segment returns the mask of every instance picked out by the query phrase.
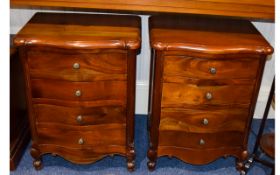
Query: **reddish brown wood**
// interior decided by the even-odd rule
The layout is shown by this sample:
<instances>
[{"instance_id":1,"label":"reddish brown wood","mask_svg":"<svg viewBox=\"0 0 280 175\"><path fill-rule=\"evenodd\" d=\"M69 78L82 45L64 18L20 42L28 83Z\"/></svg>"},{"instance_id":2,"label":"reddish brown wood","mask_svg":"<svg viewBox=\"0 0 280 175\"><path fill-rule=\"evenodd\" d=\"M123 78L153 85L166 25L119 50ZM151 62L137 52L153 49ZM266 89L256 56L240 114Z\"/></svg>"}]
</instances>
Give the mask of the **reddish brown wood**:
<instances>
[{"instance_id":1,"label":"reddish brown wood","mask_svg":"<svg viewBox=\"0 0 280 175\"><path fill-rule=\"evenodd\" d=\"M40 123L63 123L69 125L78 125L78 126L103 124L118 123L125 123L126 121L125 117L126 115L126 109L125 107L115 106L93 107L87 107L89 108L81 107L71 107L59 106L47 104L34 104L33 106L35 111L37 115L37 121ZM76 117L80 115L81 115L80 120Z\"/></svg>"},{"instance_id":2,"label":"reddish brown wood","mask_svg":"<svg viewBox=\"0 0 280 175\"><path fill-rule=\"evenodd\" d=\"M157 154L158 142L159 128L161 103L162 87L162 75L163 69L162 52L160 51L155 51L153 50L152 64L153 68L151 69L152 71L152 84L150 84L150 88L152 88L150 92L150 96L152 96L150 99L150 110L149 115L150 113L149 120L149 149L147 155L149 159L148 163L147 163L149 170L154 170L156 163Z\"/></svg>"},{"instance_id":3,"label":"reddish brown wood","mask_svg":"<svg viewBox=\"0 0 280 175\"><path fill-rule=\"evenodd\" d=\"M27 117L27 109L25 99L24 83L23 72L20 62L18 54L18 49L12 47L10 50L10 170L15 170L24 152L24 151L30 140L30 134Z\"/></svg>"},{"instance_id":4,"label":"reddish brown wood","mask_svg":"<svg viewBox=\"0 0 280 175\"><path fill-rule=\"evenodd\" d=\"M190 15L171 15L159 16L161 15L150 18L150 41L152 47L158 50L172 51L173 50L178 51L182 50L183 51L195 52L207 54L241 54L245 53L252 54L263 54L265 55L273 53L273 49L253 25L253 24L245 20L233 20L221 18L205 17Z\"/></svg>"},{"instance_id":5,"label":"reddish brown wood","mask_svg":"<svg viewBox=\"0 0 280 175\"><path fill-rule=\"evenodd\" d=\"M39 139L38 140L39 144L45 144L56 145L73 148L80 148L94 146L100 146L100 147L108 145L114 145L125 146L125 132L126 124L105 124L82 126L77 126L65 125L61 123L57 123L55 124L51 123L49 124L45 123L41 124L36 124ZM79 139L83 139L83 143L79 143Z\"/></svg>"},{"instance_id":6,"label":"reddish brown wood","mask_svg":"<svg viewBox=\"0 0 280 175\"><path fill-rule=\"evenodd\" d=\"M152 57L154 64L152 71L154 75L150 101L150 146L148 154L149 161L148 166L151 170L155 168L157 157L162 156L176 157L191 164L202 164L209 163L222 156L235 156L237 160L237 170L244 170L244 161L248 157L247 147L248 135L261 81L267 54L272 53L273 49L249 21L215 19L211 18L178 16L155 16L150 18L150 31L151 45L156 56Z\"/></svg>"},{"instance_id":7,"label":"reddish brown wood","mask_svg":"<svg viewBox=\"0 0 280 175\"><path fill-rule=\"evenodd\" d=\"M236 107L226 108L228 107L223 107L220 109L207 108L203 109L197 109L196 105L196 109L190 108L161 108L161 115L160 130L168 130L185 132L202 133L214 133L224 131L222 132L232 131L243 132L246 126L246 121L249 112L247 108ZM202 122L207 118L207 126ZM205 110L208 110L206 115Z\"/></svg>"},{"instance_id":8,"label":"reddish brown wood","mask_svg":"<svg viewBox=\"0 0 280 175\"><path fill-rule=\"evenodd\" d=\"M164 60L164 76L174 76L187 78L187 77L191 78L206 79L229 79L233 78L238 79L252 79L256 78L256 71L259 64L259 59L253 59L241 58L237 60L231 58L215 59L208 60L210 59L201 59L189 57L179 56L166 56ZM213 66L216 70L216 74L211 74L210 69ZM249 67L252 69L247 69Z\"/></svg>"},{"instance_id":9,"label":"reddish brown wood","mask_svg":"<svg viewBox=\"0 0 280 175\"><path fill-rule=\"evenodd\" d=\"M34 0L11 0L12 7L37 7L60 8L64 9L66 8L84 10L99 10L106 11L110 10L121 11L128 11L133 12L137 11L144 12L152 12L187 13L197 14L218 15L227 16L252 18L267 19L274 19L274 12L275 4L274 0L268 0L264 1L260 0L242 0L238 1L234 0L186 0L174 0L170 1L154 0L129 0L131 1L115 0L108 1L100 0Z\"/></svg>"},{"instance_id":10,"label":"reddish brown wood","mask_svg":"<svg viewBox=\"0 0 280 175\"><path fill-rule=\"evenodd\" d=\"M127 148L126 152L127 156L127 166L129 171L133 171L135 168L135 156L134 130L135 124L134 120L135 108L135 103L136 83L136 59L135 54L136 56L136 51L134 50L129 50L127 56L127 68L128 72L127 79L129 86L127 89L127 112L126 117L127 125L126 129L127 141L126 139Z\"/></svg>"},{"instance_id":11,"label":"reddish brown wood","mask_svg":"<svg viewBox=\"0 0 280 175\"><path fill-rule=\"evenodd\" d=\"M126 89L126 81L104 81L84 82L80 82L60 81L44 79L31 79L32 87L32 97L40 99L55 99L69 101L99 101L116 100L125 101L123 102L125 105ZM77 91L81 92L81 96L76 96Z\"/></svg>"},{"instance_id":12,"label":"reddish brown wood","mask_svg":"<svg viewBox=\"0 0 280 175\"><path fill-rule=\"evenodd\" d=\"M207 164L223 156L227 156L229 155L237 157L240 157L240 147L234 147L223 149L224 148L220 148L214 149L216 148L210 149L197 149L178 147L172 147L162 146L157 149L158 156L164 156L175 157L180 159L186 162L192 162L193 164L200 165Z\"/></svg>"},{"instance_id":13,"label":"reddish brown wood","mask_svg":"<svg viewBox=\"0 0 280 175\"><path fill-rule=\"evenodd\" d=\"M134 140L134 121L135 87L136 55L140 45L140 18L131 16L93 15L65 14L39 14L35 15L25 27L19 32L14 41L20 47L21 58L25 73L26 91L28 100L29 120L32 132L32 148L30 153L34 159L34 167L38 170L42 168L42 157L46 152L61 156L74 163L91 163L109 155L119 154L127 157L127 170L133 170L135 157ZM77 93L78 89L82 93ZM76 62L79 66L75 67Z\"/></svg>"},{"instance_id":14,"label":"reddish brown wood","mask_svg":"<svg viewBox=\"0 0 280 175\"><path fill-rule=\"evenodd\" d=\"M205 104L218 105L246 104L247 105L250 103L254 86L253 85L249 86L237 85L233 86L223 85L214 85L200 86L191 84L169 83L163 83L162 98L162 107L183 107L186 105L201 105ZM212 99L207 99L206 96L207 92L212 94ZM242 94L242 98L240 98L240 94Z\"/></svg>"},{"instance_id":15,"label":"reddish brown wood","mask_svg":"<svg viewBox=\"0 0 280 175\"><path fill-rule=\"evenodd\" d=\"M78 148L63 147L58 145L39 145L39 149L43 152L51 152L56 155L64 157L65 159L70 161L71 162L79 164L88 164L99 160L102 159L107 156L112 156L117 155L126 156L126 153L125 155L126 150L124 146L116 145L106 145L94 147L94 146Z\"/></svg>"},{"instance_id":16,"label":"reddish brown wood","mask_svg":"<svg viewBox=\"0 0 280 175\"><path fill-rule=\"evenodd\" d=\"M40 47L35 49L31 49L28 54L28 61L30 69L30 74L32 78L45 78L57 80L81 81L118 80L126 80L126 75L127 71L126 64L126 52L123 50L96 50L95 52L91 50L82 52L73 50L72 49L70 53L67 49L60 49L54 48L50 49ZM73 66L74 63L79 63L79 69L74 69ZM60 59L63 57L65 59Z\"/></svg>"},{"instance_id":17,"label":"reddish brown wood","mask_svg":"<svg viewBox=\"0 0 280 175\"><path fill-rule=\"evenodd\" d=\"M264 134L261 139L260 142L260 146L263 151L268 155L273 158L275 158L275 135L274 133L270 133L268 134Z\"/></svg>"},{"instance_id":18,"label":"reddish brown wood","mask_svg":"<svg viewBox=\"0 0 280 175\"><path fill-rule=\"evenodd\" d=\"M141 24L140 18L135 16L121 15L91 15L90 20L87 14L42 13L37 13L20 31L14 41L15 45L24 45L47 46L54 46L59 48L94 49L138 49L140 46L140 31L138 28Z\"/></svg>"},{"instance_id":19,"label":"reddish brown wood","mask_svg":"<svg viewBox=\"0 0 280 175\"><path fill-rule=\"evenodd\" d=\"M242 145L242 142L244 140L239 138L243 138L243 132L231 131L219 131L212 133L209 131L206 133L198 133L190 131L184 131L172 130L172 128L164 129L160 128L159 131L159 147L164 146L173 146L177 147L194 148L206 149L209 148L217 148L215 149L226 147L238 147ZM200 144L200 143L201 138L205 142L204 144Z\"/></svg>"}]
</instances>

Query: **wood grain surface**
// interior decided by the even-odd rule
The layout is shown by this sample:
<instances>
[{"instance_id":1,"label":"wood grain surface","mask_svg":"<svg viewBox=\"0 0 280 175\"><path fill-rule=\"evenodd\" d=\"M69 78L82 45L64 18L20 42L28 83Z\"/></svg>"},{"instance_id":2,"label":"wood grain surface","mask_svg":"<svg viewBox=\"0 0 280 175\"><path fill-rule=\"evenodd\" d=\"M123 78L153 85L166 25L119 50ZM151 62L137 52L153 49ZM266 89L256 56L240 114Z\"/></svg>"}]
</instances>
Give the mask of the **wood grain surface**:
<instances>
[{"instance_id":1,"label":"wood grain surface","mask_svg":"<svg viewBox=\"0 0 280 175\"><path fill-rule=\"evenodd\" d=\"M198 58L179 56L166 56L164 60L164 76L179 76L192 78L205 79L233 79L231 78L240 79L252 79L256 78L256 72L259 65L259 59L250 59L246 58L242 59L235 59L234 57L231 59L228 58L224 59L216 59ZM215 73L213 75L210 71L211 67L215 69ZM250 67L250 69L247 68Z\"/></svg>"},{"instance_id":2,"label":"wood grain surface","mask_svg":"<svg viewBox=\"0 0 280 175\"><path fill-rule=\"evenodd\" d=\"M140 18L133 16L75 14L37 13L13 40L20 50L20 56L24 70L25 82L29 115L29 122L32 133L32 147L30 152L34 160L33 165L37 171L42 168L42 156L47 153L56 154L74 163L91 163L109 155L121 155L126 157L128 171L135 169L134 127L135 95L136 73L136 58L140 45Z\"/></svg>"},{"instance_id":3,"label":"wood grain surface","mask_svg":"<svg viewBox=\"0 0 280 175\"><path fill-rule=\"evenodd\" d=\"M222 86L200 86L189 84L167 83L163 83L162 98L162 107L183 107L189 105L228 105L241 104L245 104L249 106L252 96L254 87L253 85L249 86L241 86L243 85L235 86L224 85ZM207 100L206 96L207 92L212 94L212 99Z\"/></svg>"},{"instance_id":4,"label":"wood grain surface","mask_svg":"<svg viewBox=\"0 0 280 175\"><path fill-rule=\"evenodd\" d=\"M99 0L35 0L11 0L11 6L16 8L23 7L32 7L57 8L64 8L84 10L113 11L118 12L125 11L125 13L129 12L160 13L174 13L197 14L202 14L222 16L236 17L272 20L275 18L274 10L275 6L274 0L268 0L264 1L258 0L244 0L240 1L230 0L187 0L160 1L162 0L132 0L130 1L114 0L109 1Z\"/></svg>"},{"instance_id":5,"label":"wood grain surface","mask_svg":"<svg viewBox=\"0 0 280 175\"><path fill-rule=\"evenodd\" d=\"M126 152L126 150L125 146L115 145L111 145L95 146L97 147L91 146L85 146L81 148L77 148L67 147L56 145L46 144L42 144L37 147L43 152L41 153L48 153L50 152L56 155L62 156L63 157L71 162L79 164L87 164L98 161L99 160L103 158L108 156L119 155L125 156Z\"/></svg>"},{"instance_id":6,"label":"wood grain surface","mask_svg":"<svg viewBox=\"0 0 280 175\"><path fill-rule=\"evenodd\" d=\"M253 26L249 21L241 20L228 20L208 17L180 16L169 16L159 15L150 17L150 33L152 52L152 83L150 87L151 96L149 110L150 117L149 122L150 140L148 154L148 168L154 171L158 156L176 157L188 163L201 165L212 162L222 156L233 156L237 158L236 164L239 171L244 170L244 161L248 156L247 146L250 129L267 54L271 54L273 49L264 38Z\"/></svg>"},{"instance_id":7,"label":"wood grain surface","mask_svg":"<svg viewBox=\"0 0 280 175\"><path fill-rule=\"evenodd\" d=\"M99 124L126 123L126 108L119 106L115 106L93 107L88 108L80 107L68 107L60 106L45 104L34 104L34 110L36 113L36 121L39 123L52 123L72 125L78 126L97 125ZM77 116L81 116L81 121L77 121Z\"/></svg>"},{"instance_id":8,"label":"wood grain surface","mask_svg":"<svg viewBox=\"0 0 280 175\"><path fill-rule=\"evenodd\" d=\"M42 48L38 49L31 49L28 53L28 62L29 66L30 74L32 78L41 78L57 80L82 81L98 81L102 80L106 81L113 80L126 80L126 76L127 70L126 64L127 60L126 55L126 51L122 50L100 50L99 52L93 51L84 52L75 50L51 49ZM75 63L79 64L79 68L75 69L73 67Z\"/></svg>"},{"instance_id":9,"label":"wood grain surface","mask_svg":"<svg viewBox=\"0 0 280 175\"><path fill-rule=\"evenodd\" d=\"M162 130L160 128L159 135L159 147L162 146L172 146L190 148L202 148L200 149L211 148L231 147L235 147L242 146L243 139L242 138L244 137L242 132L232 131L230 131L226 132L222 131L215 133L202 133L204 134L198 133L186 132L182 131ZM202 138L205 142L206 143L204 145L200 145L200 141Z\"/></svg>"},{"instance_id":10,"label":"wood grain surface","mask_svg":"<svg viewBox=\"0 0 280 175\"><path fill-rule=\"evenodd\" d=\"M41 98L54 99L74 101L74 100L81 101L106 100L126 100L126 81L112 81L78 82L56 81L55 80L31 79L32 89L32 94L33 98ZM81 96L76 96L76 91L81 91Z\"/></svg>"},{"instance_id":11,"label":"wood grain surface","mask_svg":"<svg viewBox=\"0 0 280 175\"><path fill-rule=\"evenodd\" d=\"M150 17L149 21L150 29L150 42L152 47L158 50L184 50L194 52L213 54L229 54L240 53L263 54L267 55L272 53L273 49L269 44L253 25L249 21L209 17L196 16L190 15L158 15Z\"/></svg>"},{"instance_id":12,"label":"wood grain surface","mask_svg":"<svg viewBox=\"0 0 280 175\"><path fill-rule=\"evenodd\" d=\"M111 15L104 17L104 15L77 14L67 13L65 14L61 13L37 13L17 34L14 40L15 45L20 46L20 45L53 46L64 48L77 48L98 49L103 48L112 49L116 48L121 49L138 49L140 46L140 31L141 21L140 17L123 15Z\"/></svg>"},{"instance_id":13,"label":"wood grain surface","mask_svg":"<svg viewBox=\"0 0 280 175\"><path fill-rule=\"evenodd\" d=\"M175 108L162 108L161 113L160 130L167 130L191 132L200 133L212 133L224 131L235 131L244 132L246 125L246 121L245 121L248 116L248 109L244 108L232 107L233 108L211 109L197 109ZM202 123L206 118L207 124Z\"/></svg>"},{"instance_id":14,"label":"wood grain surface","mask_svg":"<svg viewBox=\"0 0 280 175\"><path fill-rule=\"evenodd\" d=\"M241 147L213 148L206 149L194 148L175 147L173 146L161 146L159 147L158 148L158 156L164 156L175 157L187 162L197 165L202 165L210 163L219 158L226 155L226 156L229 155L233 156L237 158L242 156L242 154Z\"/></svg>"},{"instance_id":15,"label":"wood grain surface","mask_svg":"<svg viewBox=\"0 0 280 175\"><path fill-rule=\"evenodd\" d=\"M125 146L125 132L126 128L125 124L114 124L83 126L74 126L62 124L44 123L38 123L37 128L39 139L39 144L51 144L64 146L69 147L77 148L81 148L84 146L93 146L114 145L121 145ZM84 144L79 144L79 139L83 139Z\"/></svg>"}]
</instances>

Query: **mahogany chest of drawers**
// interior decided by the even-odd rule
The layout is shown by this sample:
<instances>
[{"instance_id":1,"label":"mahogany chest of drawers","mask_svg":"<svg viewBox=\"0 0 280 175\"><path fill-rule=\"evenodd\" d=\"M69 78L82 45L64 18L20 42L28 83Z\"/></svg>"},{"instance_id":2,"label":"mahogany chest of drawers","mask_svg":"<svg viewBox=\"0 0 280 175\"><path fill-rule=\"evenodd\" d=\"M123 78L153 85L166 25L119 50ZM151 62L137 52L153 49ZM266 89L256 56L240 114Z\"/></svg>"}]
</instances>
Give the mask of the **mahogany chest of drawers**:
<instances>
[{"instance_id":1,"label":"mahogany chest of drawers","mask_svg":"<svg viewBox=\"0 0 280 175\"><path fill-rule=\"evenodd\" d=\"M247 142L249 132L267 55L272 53L273 49L249 21L222 19L188 16L153 16L149 20L151 46L153 54L151 60L151 77L149 115L149 130L150 142L148 154L149 161L148 166L151 171L155 168L157 156L173 156L186 162L199 165L209 163L222 156L236 156L238 170L242 170L244 160L247 156Z\"/></svg>"},{"instance_id":2,"label":"mahogany chest of drawers","mask_svg":"<svg viewBox=\"0 0 280 175\"><path fill-rule=\"evenodd\" d=\"M34 159L34 168L41 169L41 156L46 153L50 153L61 156L74 163L90 163L109 155L119 154L127 157L127 166L129 170L133 170L135 153L134 148L134 127L136 56L140 46L140 35L141 21L139 17L133 16L124 16L77 14L37 13L24 27L17 35L14 40L15 45L19 46L20 54L25 74L26 90L28 102L29 118L32 135L32 143L31 154Z\"/></svg>"}]
</instances>

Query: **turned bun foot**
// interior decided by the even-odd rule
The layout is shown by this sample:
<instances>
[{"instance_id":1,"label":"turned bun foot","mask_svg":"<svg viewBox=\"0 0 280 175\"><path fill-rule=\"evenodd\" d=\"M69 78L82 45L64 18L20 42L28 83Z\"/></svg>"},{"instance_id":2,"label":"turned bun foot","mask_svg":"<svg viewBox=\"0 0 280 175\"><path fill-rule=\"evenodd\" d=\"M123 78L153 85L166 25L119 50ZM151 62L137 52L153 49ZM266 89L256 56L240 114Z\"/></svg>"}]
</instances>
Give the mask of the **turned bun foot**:
<instances>
[{"instance_id":1,"label":"turned bun foot","mask_svg":"<svg viewBox=\"0 0 280 175\"><path fill-rule=\"evenodd\" d=\"M135 170L135 161L128 161L127 163L127 167L128 171L130 171L131 172Z\"/></svg>"},{"instance_id":2,"label":"turned bun foot","mask_svg":"<svg viewBox=\"0 0 280 175\"><path fill-rule=\"evenodd\" d=\"M245 169L244 163L240 161L239 160L236 164L236 169L240 172L244 171Z\"/></svg>"},{"instance_id":3,"label":"turned bun foot","mask_svg":"<svg viewBox=\"0 0 280 175\"><path fill-rule=\"evenodd\" d=\"M152 161L148 161L147 164L149 171L154 171L155 169L156 163Z\"/></svg>"},{"instance_id":4,"label":"turned bun foot","mask_svg":"<svg viewBox=\"0 0 280 175\"><path fill-rule=\"evenodd\" d=\"M43 166L42 163L42 161L40 160L34 160L33 163L34 168L37 170L41 170Z\"/></svg>"}]
</instances>

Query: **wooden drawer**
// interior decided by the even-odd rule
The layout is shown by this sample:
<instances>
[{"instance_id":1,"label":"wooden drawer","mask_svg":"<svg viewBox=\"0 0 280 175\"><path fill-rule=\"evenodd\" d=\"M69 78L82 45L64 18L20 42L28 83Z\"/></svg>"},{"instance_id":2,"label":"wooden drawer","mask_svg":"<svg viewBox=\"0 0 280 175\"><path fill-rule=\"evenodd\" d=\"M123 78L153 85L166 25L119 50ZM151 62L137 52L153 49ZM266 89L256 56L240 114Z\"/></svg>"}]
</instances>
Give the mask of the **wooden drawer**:
<instances>
[{"instance_id":1,"label":"wooden drawer","mask_svg":"<svg viewBox=\"0 0 280 175\"><path fill-rule=\"evenodd\" d=\"M126 154L126 147L121 145L105 145L93 147L94 146L84 146L80 148L67 147L58 145L46 144L40 144L42 145L38 145L38 146L42 152L50 153L50 152L58 155L63 157L65 159L70 161L74 163L84 164L88 164L94 162L103 158L109 155L114 155L116 154L125 156Z\"/></svg>"},{"instance_id":2,"label":"wooden drawer","mask_svg":"<svg viewBox=\"0 0 280 175\"><path fill-rule=\"evenodd\" d=\"M111 80L126 80L127 66L127 59L125 51L115 50L105 50L94 53L86 52L79 52L74 50L53 49L49 51L49 49L31 49L28 53L28 57L27 61L29 68L31 78L43 78L60 80L81 81Z\"/></svg>"},{"instance_id":3,"label":"wooden drawer","mask_svg":"<svg viewBox=\"0 0 280 175\"><path fill-rule=\"evenodd\" d=\"M193 84L169 83L163 83L162 96L162 100L161 107L183 107L187 105L201 105L205 104L210 105L230 105L237 104L250 105L254 87L253 85L241 85L233 86L235 85L213 86L200 86ZM206 98L210 96L210 100Z\"/></svg>"},{"instance_id":4,"label":"wooden drawer","mask_svg":"<svg viewBox=\"0 0 280 175\"><path fill-rule=\"evenodd\" d=\"M117 100L126 101L127 84L126 81L106 81L84 82L72 82L52 80L38 79L31 79L32 91L32 97L35 98L59 99L61 100L84 101L90 101L97 100L101 101L110 100Z\"/></svg>"},{"instance_id":5,"label":"wooden drawer","mask_svg":"<svg viewBox=\"0 0 280 175\"><path fill-rule=\"evenodd\" d=\"M102 125L82 126L75 126L59 124L48 123L40 124L36 124L39 138L39 144L51 144L58 145L75 148L85 147L89 146L116 145L121 145L125 146L126 130L126 124L106 124Z\"/></svg>"},{"instance_id":6,"label":"wooden drawer","mask_svg":"<svg viewBox=\"0 0 280 175\"><path fill-rule=\"evenodd\" d=\"M166 108L162 108L161 113L160 126L160 130L167 130L187 132L202 133L213 133L225 131L233 131L244 132L245 130L247 120L249 113L248 109L244 108L230 107L232 108L218 109L214 109L208 108L202 109L198 109L190 108L192 109Z\"/></svg>"},{"instance_id":7,"label":"wooden drawer","mask_svg":"<svg viewBox=\"0 0 280 175\"><path fill-rule=\"evenodd\" d=\"M36 117L36 123L53 123L71 125L87 125L110 124L117 123L121 124L126 122L126 107L116 106L93 107L89 108L75 107L68 107L52 105L44 104L34 104L33 106Z\"/></svg>"},{"instance_id":8,"label":"wooden drawer","mask_svg":"<svg viewBox=\"0 0 280 175\"><path fill-rule=\"evenodd\" d=\"M249 59L245 58L241 59L213 59L195 58L184 56L164 56L164 68L163 72L164 76L180 76L193 78L204 79L222 79L243 78L252 79L256 78L258 69L260 62L260 60L256 58ZM212 72L210 71L212 67Z\"/></svg>"},{"instance_id":9,"label":"wooden drawer","mask_svg":"<svg viewBox=\"0 0 280 175\"><path fill-rule=\"evenodd\" d=\"M244 134L243 132L231 131L226 132L208 133L200 134L202 133L194 133L181 131L163 130L159 130L159 146L173 146L178 147L195 148L199 148L203 149L208 148L233 147L241 146L243 144Z\"/></svg>"}]
</instances>

